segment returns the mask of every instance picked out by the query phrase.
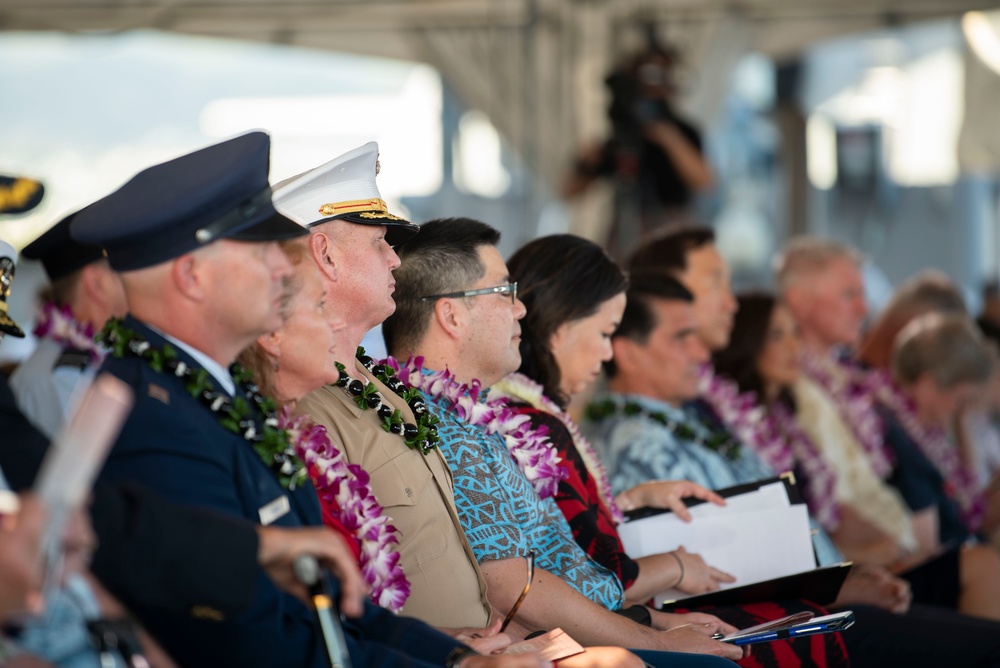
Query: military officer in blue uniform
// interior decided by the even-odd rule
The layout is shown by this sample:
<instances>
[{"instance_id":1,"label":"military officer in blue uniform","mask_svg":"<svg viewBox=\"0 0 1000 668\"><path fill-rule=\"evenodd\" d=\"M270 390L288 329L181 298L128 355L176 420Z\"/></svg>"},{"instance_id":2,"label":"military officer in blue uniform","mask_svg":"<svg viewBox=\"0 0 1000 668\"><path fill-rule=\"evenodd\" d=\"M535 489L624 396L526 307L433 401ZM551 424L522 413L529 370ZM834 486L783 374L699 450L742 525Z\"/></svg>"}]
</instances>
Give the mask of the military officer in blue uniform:
<instances>
[{"instance_id":1,"label":"military officer in blue uniform","mask_svg":"<svg viewBox=\"0 0 1000 668\"><path fill-rule=\"evenodd\" d=\"M50 282L48 299L41 312L35 331L38 340L35 351L11 374L10 384L22 413L51 440L65 420L74 393L86 388L92 378L92 371L102 352L92 338L110 317L123 315L126 310L125 296L118 275L109 267L101 248L79 244L70 237L69 226L74 214L70 214L22 250L23 258L40 261Z\"/></svg>"},{"instance_id":2,"label":"military officer in blue uniform","mask_svg":"<svg viewBox=\"0 0 1000 668\"><path fill-rule=\"evenodd\" d=\"M305 587L296 581L292 573L295 559L302 554L313 555L346 579L344 608L360 609L364 584L354 558L338 534L325 527L267 527L215 511L164 501L157 493L139 485L98 483L93 492L89 515L99 540L89 570L116 596L137 599L148 605L187 613L193 606L211 607L226 615L234 615L250 606L254 588L245 585L254 579L259 564L282 589L304 598ZM29 492L47 453L49 439L30 423L18 407L5 375L0 374L0 434L4 435L0 453L0 489ZM16 251L0 238L0 344L5 334L21 338L25 334L19 325L5 311L15 269Z\"/></svg>"},{"instance_id":3,"label":"military officer in blue uniform","mask_svg":"<svg viewBox=\"0 0 1000 668\"><path fill-rule=\"evenodd\" d=\"M284 282L292 268L275 241L305 234L306 229L275 212L268 183L269 137L256 131L144 170L115 192L78 213L69 228L76 241L104 248L112 268L121 273L131 313L110 335L112 353L101 367L131 385L137 402L100 477L105 480L142 482L173 501L208 507L265 524L290 527L321 524L320 507L311 484L300 479L251 387L227 369L238 353L260 335L280 327ZM252 607L230 618L205 605L180 614L125 601L182 666L329 666L315 614L299 600L278 590L262 571L257 574ZM368 605L362 617L345 621L348 648L355 666L494 665L491 658L482 657L424 624Z\"/></svg>"}]
</instances>

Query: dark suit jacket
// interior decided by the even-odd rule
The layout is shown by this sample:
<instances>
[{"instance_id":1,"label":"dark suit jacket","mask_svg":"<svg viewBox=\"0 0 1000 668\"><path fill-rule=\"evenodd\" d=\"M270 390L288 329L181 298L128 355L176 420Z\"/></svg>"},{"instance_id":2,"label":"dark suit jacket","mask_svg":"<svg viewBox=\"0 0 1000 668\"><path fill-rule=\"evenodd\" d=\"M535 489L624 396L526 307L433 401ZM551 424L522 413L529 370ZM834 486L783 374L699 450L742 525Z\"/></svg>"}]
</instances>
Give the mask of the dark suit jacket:
<instances>
[{"instance_id":1,"label":"dark suit jacket","mask_svg":"<svg viewBox=\"0 0 1000 668\"><path fill-rule=\"evenodd\" d=\"M132 481L152 487L167 498L180 503L207 507L256 522L261 509L285 496L289 510L272 524L290 527L321 524L321 512L315 492L309 483L293 492L284 490L244 438L221 427L215 414L189 395L181 380L169 374L156 372L139 358L107 359L102 368L128 383L135 392L135 404L100 478L116 482ZM259 570L255 581L228 582L226 586L256 587L250 609L228 618L215 609L195 608L182 615L126 600L148 628L184 666L240 666L244 668L280 666L328 666L315 614L297 599L282 592ZM422 623L397 616L369 604L363 619L345 623L350 653L356 666L442 665L449 651L460 644ZM159 348L166 343L157 333L131 317L125 323ZM201 366L180 350L179 357L194 370Z\"/></svg>"},{"instance_id":2,"label":"dark suit jacket","mask_svg":"<svg viewBox=\"0 0 1000 668\"><path fill-rule=\"evenodd\" d=\"M185 612L195 606L216 608L229 616L249 606L254 588L243 585L257 575L257 536L253 525L246 521L199 508L189 508L165 501L154 492L137 485L112 485L98 481L90 508L93 527L99 541L90 569L112 593L121 598ZM0 468L15 491L27 490L32 486L48 447L48 440L19 411L5 377L0 376Z\"/></svg>"},{"instance_id":3,"label":"dark suit jacket","mask_svg":"<svg viewBox=\"0 0 1000 668\"><path fill-rule=\"evenodd\" d=\"M47 440L26 418L17 406L15 398L9 386L7 377L0 373L0 467L12 488L17 492L30 487L44 457L48 445Z\"/></svg>"}]
</instances>

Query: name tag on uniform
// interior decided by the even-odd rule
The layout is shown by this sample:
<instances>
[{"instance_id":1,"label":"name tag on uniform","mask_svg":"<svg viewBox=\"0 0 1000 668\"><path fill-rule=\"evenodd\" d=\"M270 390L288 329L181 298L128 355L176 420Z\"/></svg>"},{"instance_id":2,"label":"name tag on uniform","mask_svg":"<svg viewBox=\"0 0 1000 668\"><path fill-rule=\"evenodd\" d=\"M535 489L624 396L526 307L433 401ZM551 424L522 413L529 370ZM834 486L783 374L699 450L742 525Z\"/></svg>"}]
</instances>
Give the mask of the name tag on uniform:
<instances>
[{"instance_id":1,"label":"name tag on uniform","mask_svg":"<svg viewBox=\"0 0 1000 668\"><path fill-rule=\"evenodd\" d=\"M288 498L282 495L259 509L259 516L262 525L268 525L290 512L290 504Z\"/></svg>"}]
</instances>

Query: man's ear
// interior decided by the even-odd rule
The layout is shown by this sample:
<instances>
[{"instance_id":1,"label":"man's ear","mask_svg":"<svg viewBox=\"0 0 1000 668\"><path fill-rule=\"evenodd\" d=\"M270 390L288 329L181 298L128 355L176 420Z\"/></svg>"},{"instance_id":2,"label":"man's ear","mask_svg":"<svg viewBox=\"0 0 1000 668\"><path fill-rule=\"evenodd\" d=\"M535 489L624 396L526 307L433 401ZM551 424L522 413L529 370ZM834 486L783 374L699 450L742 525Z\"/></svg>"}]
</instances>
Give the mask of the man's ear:
<instances>
[{"instance_id":1,"label":"man's ear","mask_svg":"<svg viewBox=\"0 0 1000 668\"><path fill-rule=\"evenodd\" d=\"M100 300L103 294L102 289L102 284L103 280L101 268L97 263L90 263L82 268L81 270L78 290L82 291L85 296L88 300Z\"/></svg>"},{"instance_id":2,"label":"man's ear","mask_svg":"<svg viewBox=\"0 0 1000 668\"><path fill-rule=\"evenodd\" d=\"M113 316L123 316L127 307L121 298L124 294L119 276L106 263L96 262L84 266L80 274L79 289L90 303L96 305L101 312L109 313Z\"/></svg>"},{"instance_id":3,"label":"man's ear","mask_svg":"<svg viewBox=\"0 0 1000 668\"><path fill-rule=\"evenodd\" d=\"M170 267L170 277L180 292L189 299L199 302L206 300L206 289L201 276L199 259L193 254L189 253L181 256L173 261Z\"/></svg>"},{"instance_id":4,"label":"man's ear","mask_svg":"<svg viewBox=\"0 0 1000 668\"><path fill-rule=\"evenodd\" d=\"M629 374L634 372L637 364L643 364L648 363L643 358L638 344L625 336L612 337L613 361L616 368L621 372Z\"/></svg>"},{"instance_id":5,"label":"man's ear","mask_svg":"<svg viewBox=\"0 0 1000 668\"><path fill-rule=\"evenodd\" d=\"M807 301L812 298L810 292L805 286L799 285L795 285L788 288L785 292L783 300L788 307L792 314L794 319L799 320L807 311Z\"/></svg>"},{"instance_id":6,"label":"man's ear","mask_svg":"<svg viewBox=\"0 0 1000 668\"><path fill-rule=\"evenodd\" d=\"M309 247L313 258L326 280L333 282L338 280L339 267L334 256L332 240L328 234L320 231L314 231L310 233L309 243Z\"/></svg>"},{"instance_id":7,"label":"man's ear","mask_svg":"<svg viewBox=\"0 0 1000 668\"><path fill-rule=\"evenodd\" d=\"M436 300L434 307L433 317L436 324L449 337L456 340L461 339L466 323L468 313L457 308L456 304L456 300L445 298Z\"/></svg>"}]
</instances>

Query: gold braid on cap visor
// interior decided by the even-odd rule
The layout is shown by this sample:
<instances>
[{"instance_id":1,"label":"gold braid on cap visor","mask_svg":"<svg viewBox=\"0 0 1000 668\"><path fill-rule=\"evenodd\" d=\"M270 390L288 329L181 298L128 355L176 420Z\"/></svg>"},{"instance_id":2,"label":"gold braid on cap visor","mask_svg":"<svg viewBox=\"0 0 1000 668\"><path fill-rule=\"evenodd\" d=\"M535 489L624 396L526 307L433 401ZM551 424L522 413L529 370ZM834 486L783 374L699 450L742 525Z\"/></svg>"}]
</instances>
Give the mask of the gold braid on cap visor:
<instances>
[{"instance_id":1,"label":"gold braid on cap visor","mask_svg":"<svg viewBox=\"0 0 1000 668\"><path fill-rule=\"evenodd\" d=\"M351 213L370 212L388 212L388 207L385 201L381 199L371 198L373 199L355 200L324 204L319 208L319 212L325 216L331 216Z\"/></svg>"}]
</instances>

